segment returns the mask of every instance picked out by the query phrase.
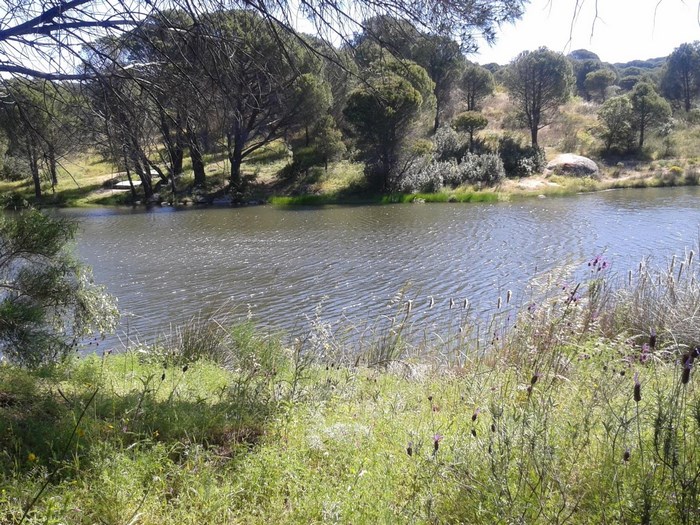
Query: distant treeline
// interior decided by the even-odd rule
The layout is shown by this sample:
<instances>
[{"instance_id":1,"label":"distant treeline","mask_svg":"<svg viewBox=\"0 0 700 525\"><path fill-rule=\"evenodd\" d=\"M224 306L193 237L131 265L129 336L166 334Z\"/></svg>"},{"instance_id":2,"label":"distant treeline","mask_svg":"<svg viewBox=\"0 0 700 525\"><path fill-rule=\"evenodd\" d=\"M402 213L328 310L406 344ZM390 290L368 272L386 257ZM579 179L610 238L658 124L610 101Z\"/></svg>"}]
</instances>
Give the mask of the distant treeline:
<instances>
[{"instance_id":1,"label":"distant treeline","mask_svg":"<svg viewBox=\"0 0 700 525\"><path fill-rule=\"evenodd\" d=\"M86 44L80 81L15 76L3 84L0 111L2 174L5 178L32 177L36 198L41 200L43 184L57 184L62 159L90 147L140 184L146 202L162 191L182 192L209 186L205 160L214 152L227 158L227 190L236 199L242 199L255 175L244 169L246 160L273 142L283 141L291 153L290 163L279 175L291 180L315 166L328 167L328 163L345 157L364 163L368 191L429 191L466 184L493 185L506 176L524 176L541 171L544 159L537 132L551 123L561 105L573 94L598 105L600 152L629 155L642 150L650 133L669 133L673 111L687 120L696 118L694 106L700 90L700 44L684 44L666 58L618 64L604 63L591 51L577 50L565 56L543 48L519 54L509 65L479 65L468 61L464 48L448 36L419 31L412 23L389 16L375 16L364 21L362 31L338 48L317 37L296 33L252 10L218 10L193 18L183 10L157 12L127 31ZM511 101L509 121L528 132L529 140L502 128L496 139L484 140L479 132L490 124L482 111L487 98L504 88Z\"/></svg>"}]
</instances>

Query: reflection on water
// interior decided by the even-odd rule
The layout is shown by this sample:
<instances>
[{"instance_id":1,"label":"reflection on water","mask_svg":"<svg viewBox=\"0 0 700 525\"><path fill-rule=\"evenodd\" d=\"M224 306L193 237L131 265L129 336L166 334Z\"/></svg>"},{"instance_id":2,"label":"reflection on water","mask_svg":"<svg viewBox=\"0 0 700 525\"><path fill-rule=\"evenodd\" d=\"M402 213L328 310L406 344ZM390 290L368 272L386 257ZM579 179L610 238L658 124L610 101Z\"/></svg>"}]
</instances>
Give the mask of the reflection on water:
<instances>
[{"instance_id":1,"label":"reflection on water","mask_svg":"<svg viewBox=\"0 0 700 525\"><path fill-rule=\"evenodd\" d=\"M80 219L81 227L77 245L79 255L94 268L95 279L117 296L131 335L146 340L201 310L236 307L242 316L250 312L258 324L290 330L302 327L320 310L322 320L364 322L387 313L387 304L404 286L415 300L417 323L440 323L440 308L427 309L430 296L438 306L466 299L480 310L492 308L498 295L512 288L516 301L526 282L534 275L568 262L582 262L603 251L619 271L636 265L642 257L680 253L697 245L700 223L700 188L676 188L614 191L564 198L524 200L510 203L332 207L317 209L281 209L269 206L236 209L72 210L60 212Z\"/></svg>"}]
</instances>

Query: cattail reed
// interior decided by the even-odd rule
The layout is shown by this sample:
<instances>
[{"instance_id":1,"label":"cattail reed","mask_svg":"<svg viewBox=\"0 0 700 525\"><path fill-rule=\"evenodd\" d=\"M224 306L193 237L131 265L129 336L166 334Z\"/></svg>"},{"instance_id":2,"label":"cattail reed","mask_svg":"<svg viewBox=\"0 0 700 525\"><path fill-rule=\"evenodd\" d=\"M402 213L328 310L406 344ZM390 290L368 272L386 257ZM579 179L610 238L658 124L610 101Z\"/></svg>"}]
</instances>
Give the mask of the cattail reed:
<instances>
[{"instance_id":1,"label":"cattail reed","mask_svg":"<svg viewBox=\"0 0 700 525\"><path fill-rule=\"evenodd\" d=\"M531 386L534 386L537 382L540 376L540 374L539 373L535 373L531 378L530 383Z\"/></svg>"},{"instance_id":2,"label":"cattail reed","mask_svg":"<svg viewBox=\"0 0 700 525\"><path fill-rule=\"evenodd\" d=\"M511 290L507 290L506 297L506 304L509 304L511 300L512 296L512 292Z\"/></svg>"},{"instance_id":3,"label":"cattail reed","mask_svg":"<svg viewBox=\"0 0 700 525\"><path fill-rule=\"evenodd\" d=\"M434 305L434 298L431 296L430 295L429 302L429 308L432 309Z\"/></svg>"},{"instance_id":4,"label":"cattail reed","mask_svg":"<svg viewBox=\"0 0 700 525\"><path fill-rule=\"evenodd\" d=\"M688 260L688 265L689 267L692 263L694 256L694 251L691 250L689 253Z\"/></svg>"},{"instance_id":5,"label":"cattail reed","mask_svg":"<svg viewBox=\"0 0 700 525\"><path fill-rule=\"evenodd\" d=\"M634 380L634 401L638 404L641 400L641 384L639 380L639 376L638 373L635 373Z\"/></svg>"},{"instance_id":6,"label":"cattail reed","mask_svg":"<svg viewBox=\"0 0 700 525\"><path fill-rule=\"evenodd\" d=\"M696 348L683 355L681 362L683 366L683 369L681 377L681 384L689 384L691 370L695 359L700 353L700 347L696 347Z\"/></svg>"},{"instance_id":7,"label":"cattail reed","mask_svg":"<svg viewBox=\"0 0 700 525\"><path fill-rule=\"evenodd\" d=\"M410 458L413 454L413 442L408 442L408 444L406 450L407 453Z\"/></svg>"},{"instance_id":8,"label":"cattail reed","mask_svg":"<svg viewBox=\"0 0 700 525\"><path fill-rule=\"evenodd\" d=\"M630 286L631 288L632 282L632 270L629 270L628 273L628 286Z\"/></svg>"},{"instance_id":9,"label":"cattail reed","mask_svg":"<svg viewBox=\"0 0 700 525\"><path fill-rule=\"evenodd\" d=\"M502 299L499 295L497 303L497 309L500 309L502 305Z\"/></svg>"},{"instance_id":10,"label":"cattail reed","mask_svg":"<svg viewBox=\"0 0 700 525\"><path fill-rule=\"evenodd\" d=\"M631 453L629 448L627 448L624 453L623 456L623 460L624 462L628 462L630 459Z\"/></svg>"},{"instance_id":11,"label":"cattail reed","mask_svg":"<svg viewBox=\"0 0 700 525\"><path fill-rule=\"evenodd\" d=\"M657 334L655 329L653 327L650 332L649 343L649 348L650 350L654 350L656 345L657 338Z\"/></svg>"},{"instance_id":12,"label":"cattail reed","mask_svg":"<svg viewBox=\"0 0 700 525\"><path fill-rule=\"evenodd\" d=\"M469 302L468 304L468 299L465 298L463 302L463 309L467 309Z\"/></svg>"},{"instance_id":13,"label":"cattail reed","mask_svg":"<svg viewBox=\"0 0 700 525\"><path fill-rule=\"evenodd\" d=\"M454 299L452 298L450 298L449 303L449 309L452 309L454 306Z\"/></svg>"},{"instance_id":14,"label":"cattail reed","mask_svg":"<svg viewBox=\"0 0 700 525\"><path fill-rule=\"evenodd\" d=\"M409 313L410 314L412 310L412 300L408 300L407 303L406 310L407 308L407 313Z\"/></svg>"}]
</instances>

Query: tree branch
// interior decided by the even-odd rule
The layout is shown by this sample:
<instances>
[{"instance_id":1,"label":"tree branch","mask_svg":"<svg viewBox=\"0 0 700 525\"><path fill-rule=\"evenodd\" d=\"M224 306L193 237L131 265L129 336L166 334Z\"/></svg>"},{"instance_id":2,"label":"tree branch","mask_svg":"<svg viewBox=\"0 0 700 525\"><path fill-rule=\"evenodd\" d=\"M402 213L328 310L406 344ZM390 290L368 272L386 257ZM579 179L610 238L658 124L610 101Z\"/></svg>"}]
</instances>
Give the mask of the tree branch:
<instances>
[{"instance_id":1,"label":"tree branch","mask_svg":"<svg viewBox=\"0 0 700 525\"><path fill-rule=\"evenodd\" d=\"M31 76L42 79L56 81L79 80L86 80L94 77L93 76L85 73L76 74L58 73L48 73L35 69L13 64L0 63L0 72L3 72Z\"/></svg>"},{"instance_id":2,"label":"tree branch","mask_svg":"<svg viewBox=\"0 0 700 525\"><path fill-rule=\"evenodd\" d=\"M37 16L25 22L13 27L0 31L0 41L16 36L36 33L38 27L53 21L56 18L64 16L67 11L91 2L95 0L74 0L67 2L62 2Z\"/></svg>"}]
</instances>

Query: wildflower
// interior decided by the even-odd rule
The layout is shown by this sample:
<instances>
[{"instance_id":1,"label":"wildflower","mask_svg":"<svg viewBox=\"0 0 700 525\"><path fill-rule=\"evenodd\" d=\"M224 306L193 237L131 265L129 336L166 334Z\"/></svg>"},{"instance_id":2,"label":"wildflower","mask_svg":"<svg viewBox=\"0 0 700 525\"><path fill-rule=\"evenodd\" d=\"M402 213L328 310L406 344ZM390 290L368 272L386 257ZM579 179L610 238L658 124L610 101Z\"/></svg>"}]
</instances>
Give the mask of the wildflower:
<instances>
[{"instance_id":1,"label":"wildflower","mask_svg":"<svg viewBox=\"0 0 700 525\"><path fill-rule=\"evenodd\" d=\"M82 428L78 428L76 431L77 436L79 437L83 437L85 434L84 430Z\"/></svg>"},{"instance_id":2,"label":"wildflower","mask_svg":"<svg viewBox=\"0 0 700 525\"><path fill-rule=\"evenodd\" d=\"M433 397L434 396L430 395L428 397L428 401L432 403Z\"/></svg>"},{"instance_id":3,"label":"wildflower","mask_svg":"<svg viewBox=\"0 0 700 525\"><path fill-rule=\"evenodd\" d=\"M650 356L650 346L648 343L644 343L642 346L640 354L640 358L639 358L641 363L645 363L649 360Z\"/></svg>"},{"instance_id":4,"label":"wildflower","mask_svg":"<svg viewBox=\"0 0 700 525\"><path fill-rule=\"evenodd\" d=\"M634 380L634 401L638 403L639 402L641 401L641 385L639 379L638 373L635 373Z\"/></svg>"},{"instance_id":5,"label":"wildflower","mask_svg":"<svg viewBox=\"0 0 700 525\"><path fill-rule=\"evenodd\" d=\"M38 458L37 457L34 453L30 452L27 457L28 462L33 463L31 462L36 462Z\"/></svg>"},{"instance_id":6,"label":"wildflower","mask_svg":"<svg viewBox=\"0 0 700 525\"><path fill-rule=\"evenodd\" d=\"M440 445L439 445L443 438L442 434L436 433L433 438L434 444L434 454L437 454Z\"/></svg>"}]
</instances>

